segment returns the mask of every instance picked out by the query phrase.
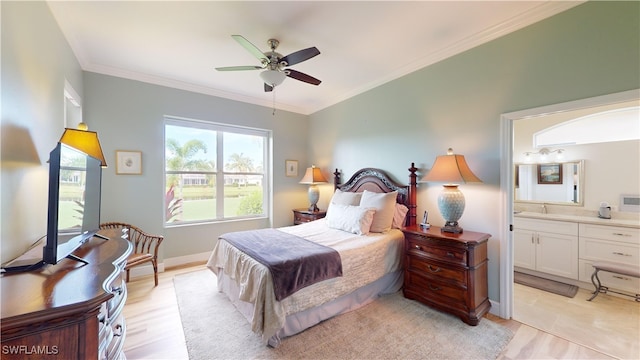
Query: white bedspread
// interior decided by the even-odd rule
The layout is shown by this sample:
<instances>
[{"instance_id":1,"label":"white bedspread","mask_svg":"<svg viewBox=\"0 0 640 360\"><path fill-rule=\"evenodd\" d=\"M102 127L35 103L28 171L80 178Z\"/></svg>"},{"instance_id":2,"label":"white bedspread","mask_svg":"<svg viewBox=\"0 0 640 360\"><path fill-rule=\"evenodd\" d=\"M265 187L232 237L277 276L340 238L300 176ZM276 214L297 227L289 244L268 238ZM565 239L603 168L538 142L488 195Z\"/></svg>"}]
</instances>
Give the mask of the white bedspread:
<instances>
[{"instance_id":1,"label":"white bedspread","mask_svg":"<svg viewBox=\"0 0 640 360\"><path fill-rule=\"evenodd\" d=\"M221 239L217 243L206 266L217 275L222 271L237 282L240 289L239 299L255 305L251 320L252 330L261 334L265 342L283 326L286 316L320 305L335 298L349 293L380 278L387 273L399 270L401 266L402 243L403 237L401 230L393 229L386 233L371 233L367 235L357 235L326 227L325 221L323 219L299 225L279 228L280 230L332 248L340 253L343 269L343 276L311 285L280 301L275 299L270 273L267 268ZM220 283L218 290L222 291Z\"/></svg>"}]
</instances>

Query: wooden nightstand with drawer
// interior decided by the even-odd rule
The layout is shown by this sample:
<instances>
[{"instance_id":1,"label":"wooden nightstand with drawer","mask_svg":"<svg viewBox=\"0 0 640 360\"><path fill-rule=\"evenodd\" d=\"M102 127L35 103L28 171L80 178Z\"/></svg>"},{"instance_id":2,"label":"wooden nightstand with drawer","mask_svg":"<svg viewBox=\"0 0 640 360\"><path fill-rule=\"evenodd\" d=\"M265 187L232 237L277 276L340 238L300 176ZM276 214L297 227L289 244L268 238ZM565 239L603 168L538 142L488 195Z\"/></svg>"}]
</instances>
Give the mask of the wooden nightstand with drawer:
<instances>
[{"instance_id":1,"label":"wooden nightstand with drawer","mask_svg":"<svg viewBox=\"0 0 640 360\"><path fill-rule=\"evenodd\" d=\"M326 211L318 210L320 211L310 211L307 209L293 209L294 217L294 225L296 225L316 220L326 217Z\"/></svg>"},{"instance_id":2,"label":"wooden nightstand with drawer","mask_svg":"<svg viewBox=\"0 0 640 360\"><path fill-rule=\"evenodd\" d=\"M490 308L488 296L487 265L488 267L487 250L489 234L468 231L458 234L441 232L439 227L432 226L428 229L422 229L418 226L411 226L402 229L405 235L404 258L404 283L403 292L405 297L419 301L425 304L460 317L465 323L476 326Z\"/></svg>"}]
</instances>

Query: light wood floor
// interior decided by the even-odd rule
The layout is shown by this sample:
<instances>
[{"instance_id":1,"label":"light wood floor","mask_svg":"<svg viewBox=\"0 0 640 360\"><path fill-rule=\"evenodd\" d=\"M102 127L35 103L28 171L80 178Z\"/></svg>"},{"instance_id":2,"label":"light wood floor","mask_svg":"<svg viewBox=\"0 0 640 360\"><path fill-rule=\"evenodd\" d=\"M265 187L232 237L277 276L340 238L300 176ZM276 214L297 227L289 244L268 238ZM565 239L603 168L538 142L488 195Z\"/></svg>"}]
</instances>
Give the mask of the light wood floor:
<instances>
[{"instance_id":1,"label":"light wood floor","mask_svg":"<svg viewBox=\"0 0 640 360\"><path fill-rule=\"evenodd\" d=\"M153 280L150 276L133 279L128 285L128 297L124 312L127 324L127 330L125 344L125 355L129 360L144 359L188 359L184 336L173 285L173 277L178 274L205 269L204 264L194 264L190 266L170 269L160 274L159 287L153 287ZM503 360L516 359L613 359L611 357L574 342L513 320L506 320L488 314L487 319L501 324L513 330L515 335L499 358Z\"/></svg>"}]
</instances>

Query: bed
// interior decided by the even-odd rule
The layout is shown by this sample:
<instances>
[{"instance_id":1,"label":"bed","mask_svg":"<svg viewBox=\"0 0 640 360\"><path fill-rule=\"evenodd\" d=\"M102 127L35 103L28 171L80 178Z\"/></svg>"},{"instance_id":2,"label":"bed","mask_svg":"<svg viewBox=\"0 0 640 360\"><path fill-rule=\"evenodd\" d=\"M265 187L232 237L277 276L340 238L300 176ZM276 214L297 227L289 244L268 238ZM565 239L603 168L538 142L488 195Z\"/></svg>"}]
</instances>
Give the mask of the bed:
<instances>
[{"instance_id":1,"label":"bed","mask_svg":"<svg viewBox=\"0 0 640 360\"><path fill-rule=\"evenodd\" d=\"M416 221L416 169L413 163L409 169L409 185L402 185L391 178L381 169L365 168L358 171L345 183L341 184L341 174L337 169L334 175L335 190L325 218L299 225L286 227L225 234L220 236L206 266L216 274L218 290L224 293L249 322L253 331L260 334L264 342L273 347L277 347L283 338L294 335L326 319L361 307L373 301L380 295L399 291L403 283L402 263L403 235L399 228L405 225L414 225ZM271 275L273 269L250 255L254 250L241 251L242 246L234 241L247 236L260 238L262 233L266 237L282 235L282 239L293 237L302 238L332 252L339 254L340 275L324 279L318 279L297 289L292 293L282 294L282 284ZM393 220L388 224L390 207L393 207Z\"/></svg>"}]
</instances>

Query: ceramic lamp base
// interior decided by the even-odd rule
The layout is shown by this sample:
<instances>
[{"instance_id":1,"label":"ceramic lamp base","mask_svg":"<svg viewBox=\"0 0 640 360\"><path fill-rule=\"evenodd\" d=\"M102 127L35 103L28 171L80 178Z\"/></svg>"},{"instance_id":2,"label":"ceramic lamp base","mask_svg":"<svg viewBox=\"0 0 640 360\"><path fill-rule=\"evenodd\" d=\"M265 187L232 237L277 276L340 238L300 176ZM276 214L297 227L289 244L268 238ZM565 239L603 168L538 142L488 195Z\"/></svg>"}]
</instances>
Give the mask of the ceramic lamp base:
<instances>
[{"instance_id":1,"label":"ceramic lamp base","mask_svg":"<svg viewBox=\"0 0 640 360\"><path fill-rule=\"evenodd\" d=\"M445 220L445 224L441 229L442 232L458 233L462 233L462 228L458 226L458 221L462 216L465 206L465 199L463 193L458 189L458 185L452 185L446 184L438 199L438 206L441 214Z\"/></svg>"},{"instance_id":2,"label":"ceramic lamp base","mask_svg":"<svg viewBox=\"0 0 640 360\"><path fill-rule=\"evenodd\" d=\"M310 185L308 191L308 197L310 204L310 205L308 209L310 211L315 212L319 211L319 209L316 205L319 199L319 190L317 186L318 185Z\"/></svg>"}]
</instances>

